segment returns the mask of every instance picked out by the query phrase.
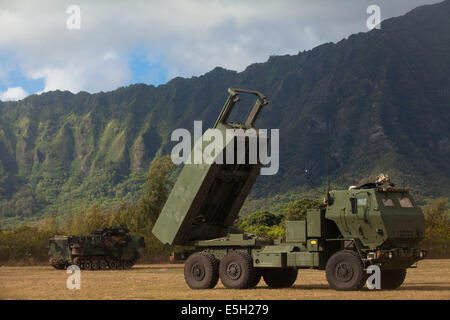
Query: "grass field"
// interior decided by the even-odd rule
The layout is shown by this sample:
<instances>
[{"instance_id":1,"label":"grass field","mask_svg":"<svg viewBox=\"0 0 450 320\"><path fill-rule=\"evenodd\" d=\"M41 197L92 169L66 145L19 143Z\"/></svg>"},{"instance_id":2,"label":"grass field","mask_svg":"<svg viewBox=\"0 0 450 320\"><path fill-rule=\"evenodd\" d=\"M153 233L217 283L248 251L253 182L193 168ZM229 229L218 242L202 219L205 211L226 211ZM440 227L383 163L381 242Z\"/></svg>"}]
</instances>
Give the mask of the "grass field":
<instances>
[{"instance_id":1,"label":"grass field","mask_svg":"<svg viewBox=\"0 0 450 320\"><path fill-rule=\"evenodd\" d=\"M67 279L70 275L64 270L56 270L49 266L17 267L0 267L0 299L169 299L240 299L244 300L259 299L282 299L287 300L294 299L298 300L307 299L407 299L450 299L450 259L444 260L425 260L419 263L417 269L409 269L405 283L399 289L391 291L374 291L366 289L356 292L337 292L329 288L324 271L308 270L300 270L297 280L292 288L282 289L269 289L262 280L256 288L247 290L233 290L225 289L220 280L215 289L194 291L187 286L184 280L182 265L137 265L130 270L112 271L81 271L81 290L69 290L66 286Z\"/></svg>"}]
</instances>

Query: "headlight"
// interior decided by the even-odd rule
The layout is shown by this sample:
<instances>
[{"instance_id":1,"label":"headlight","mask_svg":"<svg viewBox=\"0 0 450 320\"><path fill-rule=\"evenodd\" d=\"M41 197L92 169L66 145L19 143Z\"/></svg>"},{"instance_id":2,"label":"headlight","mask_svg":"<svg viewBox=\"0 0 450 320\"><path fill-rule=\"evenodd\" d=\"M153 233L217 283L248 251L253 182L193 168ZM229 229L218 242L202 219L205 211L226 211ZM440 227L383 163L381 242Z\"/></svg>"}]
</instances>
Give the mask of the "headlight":
<instances>
[{"instance_id":1,"label":"headlight","mask_svg":"<svg viewBox=\"0 0 450 320\"><path fill-rule=\"evenodd\" d=\"M393 256L393 255L392 251L391 253L390 251L388 255L391 260Z\"/></svg>"}]
</instances>

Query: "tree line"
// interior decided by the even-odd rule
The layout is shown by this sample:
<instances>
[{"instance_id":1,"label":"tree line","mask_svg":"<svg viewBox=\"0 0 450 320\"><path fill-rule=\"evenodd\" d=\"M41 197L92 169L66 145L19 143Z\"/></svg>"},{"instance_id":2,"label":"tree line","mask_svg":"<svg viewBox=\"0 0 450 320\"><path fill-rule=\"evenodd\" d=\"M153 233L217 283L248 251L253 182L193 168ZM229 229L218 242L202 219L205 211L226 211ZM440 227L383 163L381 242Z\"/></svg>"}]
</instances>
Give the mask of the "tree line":
<instances>
[{"instance_id":1,"label":"tree line","mask_svg":"<svg viewBox=\"0 0 450 320\"><path fill-rule=\"evenodd\" d=\"M71 235L86 235L97 229L117 225L125 225L133 235L139 235L144 237L146 245L140 262L162 262L167 260L172 248L163 244L153 235L151 231L156 220L166 201L170 191L174 184L175 166L169 157L161 157L152 161L146 179L146 190L137 202L124 202L116 206L104 208L98 203L86 210L82 210L75 214L68 214L63 222L48 214L37 229L27 226L20 226L13 230L0 230L0 264L12 263L31 264L48 261L47 250L48 241L51 236L60 234ZM285 220L305 220L307 209L320 208L321 202L311 199L303 199L287 203L279 212L259 211L237 219L234 226L244 231L266 237L276 238L285 235ZM426 237L422 243L422 247L429 250L430 257L450 257L450 230L448 203L448 198L439 198L430 204L423 207L426 223Z\"/></svg>"}]
</instances>

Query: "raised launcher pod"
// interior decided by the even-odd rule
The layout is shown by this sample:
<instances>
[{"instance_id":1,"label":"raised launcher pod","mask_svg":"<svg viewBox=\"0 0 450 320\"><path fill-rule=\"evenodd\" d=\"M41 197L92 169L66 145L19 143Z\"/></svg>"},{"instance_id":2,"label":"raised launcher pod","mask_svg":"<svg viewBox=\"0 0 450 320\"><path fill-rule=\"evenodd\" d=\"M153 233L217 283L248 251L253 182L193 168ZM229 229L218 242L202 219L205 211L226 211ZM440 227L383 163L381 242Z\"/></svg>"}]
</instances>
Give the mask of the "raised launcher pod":
<instances>
[{"instance_id":1,"label":"raised launcher pod","mask_svg":"<svg viewBox=\"0 0 450 320\"><path fill-rule=\"evenodd\" d=\"M196 240L206 240L224 236L228 233L255 181L259 174L262 163L257 151L259 142L268 143L267 136L253 126L263 106L269 103L265 96L256 91L230 88L228 98L215 124L214 128L216 133L220 132L222 137L222 144L213 139L217 146L215 154L206 161L198 163L208 145L212 144L210 138L213 131L209 128L195 144L191 156L191 164L185 164L152 231L161 242L173 245L183 245ZM250 94L258 97L245 123L232 123L227 121L235 105L240 101L239 94ZM256 158L249 157L252 153ZM234 129L232 135L229 129Z\"/></svg>"}]
</instances>

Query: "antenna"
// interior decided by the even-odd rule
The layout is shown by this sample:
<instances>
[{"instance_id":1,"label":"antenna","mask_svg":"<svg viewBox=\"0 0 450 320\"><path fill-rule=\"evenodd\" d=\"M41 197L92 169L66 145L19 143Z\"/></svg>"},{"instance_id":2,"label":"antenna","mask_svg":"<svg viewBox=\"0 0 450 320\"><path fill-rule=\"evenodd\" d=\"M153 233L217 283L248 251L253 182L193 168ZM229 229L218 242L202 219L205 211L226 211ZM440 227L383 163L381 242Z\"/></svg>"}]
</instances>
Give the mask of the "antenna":
<instances>
[{"instance_id":1,"label":"antenna","mask_svg":"<svg viewBox=\"0 0 450 320\"><path fill-rule=\"evenodd\" d=\"M331 183L330 180L329 163L329 158L330 160L331 156L329 152L326 152L325 161L326 170L327 182L327 193L328 193L331 187L330 184Z\"/></svg>"},{"instance_id":2,"label":"antenna","mask_svg":"<svg viewBox=\"0 0 450 320\"><path fill-rule=\"evenodd\" d=\"M305 169L305 176L306 182L313 190L314 188L314 186L313 181L310 175L310 173L308 169Z\"/></svg>"},{"instance_id":3,"label":"antenna","mask_svg":"<svg viewBox=\"0 0 450 320\"><path fill-rule=\"evenodd\" d=\"M325 155L325 165L326 169L327 181L326 197L324 200L327 205L331 204L332 202L332 200L330 196L331 183L330 179L329 164L329 159L331 159L331 156L329 152L326 152Z\"/></svg>"}]
</instances>

